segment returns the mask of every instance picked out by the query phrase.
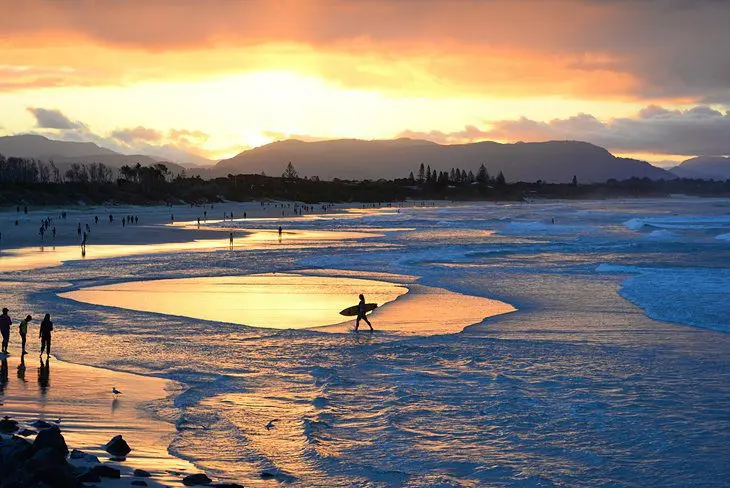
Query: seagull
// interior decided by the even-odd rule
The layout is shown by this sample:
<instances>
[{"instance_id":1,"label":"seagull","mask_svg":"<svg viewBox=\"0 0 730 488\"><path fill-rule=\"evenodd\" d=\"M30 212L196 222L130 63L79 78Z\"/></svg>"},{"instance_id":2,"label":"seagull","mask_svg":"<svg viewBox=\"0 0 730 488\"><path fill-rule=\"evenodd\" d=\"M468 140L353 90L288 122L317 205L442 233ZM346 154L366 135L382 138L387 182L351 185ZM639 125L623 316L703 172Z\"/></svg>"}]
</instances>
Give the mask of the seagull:
<instances>
[{"instance_id":1,"label":"seagull","mask_svg":"<svg viewBox=\"0 0 730 488\"><path fill-rule=\"evenodd\" d=\"M115 397L120 394L122 394L122 392L118 390L114 387L112 388L112 392L115 396Z\"/></svg>"},{"instance_id":2,"label":"seagull","mask_svg":"<svg viewBox=\"0 0 730 488\"><path fill-rule=\"evenodd\" d=\"M275 427L274 422L278 422L280 420L278 419L273 419L268 422L265 427L268 430L270 430Z\"/></svg>"}]
</instances>

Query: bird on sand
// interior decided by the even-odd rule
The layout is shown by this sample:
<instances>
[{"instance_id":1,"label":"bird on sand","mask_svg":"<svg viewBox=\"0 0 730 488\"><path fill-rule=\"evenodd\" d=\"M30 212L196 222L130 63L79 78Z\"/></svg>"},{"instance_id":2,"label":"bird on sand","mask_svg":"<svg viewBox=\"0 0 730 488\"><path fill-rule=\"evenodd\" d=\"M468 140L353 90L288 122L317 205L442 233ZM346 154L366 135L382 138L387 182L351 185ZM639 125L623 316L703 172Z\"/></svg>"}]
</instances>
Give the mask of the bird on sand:
<instances>
[{"instance_id":1,"label":"bird on sand","mask_svg":"<svg viewBox=\"0 0 730 488\"><path fill-rule=\"evenodd\" d=\"M279 421L279 419L272 419L266 424L265 428L268 430L270 430L275 427L275 425L274 423Z\"/></svg>"},{"instance_id":2,"label":"bird on sand","mask_svg":"<svg viewBox=\"0 0 730 488\"><path fill-rule=\"evenodd\" d=\"M116 398L117 395L119 395L123 393L115 388L117 387L113 387L112 390L112 392Z\"/></svg>"}]
</instances>

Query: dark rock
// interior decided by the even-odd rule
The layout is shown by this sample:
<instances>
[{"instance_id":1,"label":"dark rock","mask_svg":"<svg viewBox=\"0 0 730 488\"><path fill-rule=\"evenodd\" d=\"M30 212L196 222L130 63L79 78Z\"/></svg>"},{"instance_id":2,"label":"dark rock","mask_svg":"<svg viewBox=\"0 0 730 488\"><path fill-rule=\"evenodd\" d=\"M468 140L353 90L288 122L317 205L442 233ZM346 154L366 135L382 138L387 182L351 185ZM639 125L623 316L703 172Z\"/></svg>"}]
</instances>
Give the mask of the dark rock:
<instances>
[{"instance_id":1,"label":"dark rock","mask_svg":"<svg viewBox=\"0 0 730 488\"><path fill-rule=\"evenodd\" d=\"M19 435L25 437L35 434L37 432L29 429L24 429L16 433Z\"/></svg>"},{"instance_id":2,"label":"dark rock","mask_svg":"<svg viewBox=\"0 0 730 488\"><path fill-rule=\"evenodd\" d=\"M3 473L11 465L17 463L21 464L31 457L36 451L32 444L28 441L18 436L14 436L9 439L6 439L0 442L0 465L3 469Z\"/></svg>"},{"instance_id":3,"label":"dark rock","mask_svg":"<svg viewBox=\"0 0 730 488\"><path fill-rule=\"evenodd\" d=\"M287 474L283 472L271 470L266 470L261 472L260 478L266 480L275 479L278 481L286 483L290 483L294 482L297 478L291 475Z\"/></svg>"},{"instance_id":4,"label":"dark rock","mask_svg":"<svg viewBox=\"0 0 730 488\"><path fill-rule=\"evenodd\" d=\"M19 427L17 421L13 420L8 417L4 417L3 419L0 419L0 433L9 434L17 431Z\"/></svg>"},{"instance_id":5,"label":"dark rock","mask_svg":"<svg viewBox=\"0 0 730 488\"><path fill-rule=\"evenodd\" d=\"M95 456L76 449L73 449L70 454L70 459L78 460L82 460L88 463L100 463L99 459Z\"/></svg>"},{"instance_id":6,"label":"dark rock","mask_svg":"<svg viewBox=\"0 0 730 488\"><path fill-rule=\"evenodd\" d=\"M120 470L111 466L104 464L98 464L100 465L93 466L90 470L90 472L100 477L105 478L120 479Z\"/></svg>"},{"instance_id":7,"label":"dark rock","mask_svg":"<svg viewBox=\"0 0 730 488\"><path fill-rule=\"evenodd\" d=\"M204 485L208 485L213 481L203 473L197 473L184 477L182 481L184 485L189 486Z\"/></svg>"},{"instance_id":8,"label":"dark rock","mask_svg":"<svg viewBox=\"0 0 730 488\"><path fill-rule=\"evenodd\" d=\"M58 450L64 458L69 453L64 439L60 431L56 426L52 428L46 429L39 432L33 444L36 449L39 450L49 447Z\"/></svg>"},{"instance_id":9,"label":"dark rock","mask_svg":"<svg viewBox=\"0 0 730 488\"><path fill-rule=\"evenodd\" d=\"M141 469L135 469L133 473L133 476L138 477L150 477L152 476L151 473L145 470Z\"/></svg>"},{"instance_id":10,"label":"dark rock","mask_svg":"<svg viewBox=\"0 0 730 488\"><path fill-rule=\"evenodd\" d=\"M110 440L104 447L107 452L113 456L123 457L127 455L132 450L127 443L122 437L121 435L117 435Z\"/></svg>"},{"instance_id":11,"label":"dark rock","mask_svg":"<svg viewBox=\"0 0 730 488\"><path fill-rule=\"evenodd\" d=\"M73 467L66 461L64 456L55 448L47 447L38 452L26 462L22 470L22 476L24 479L23 486L32 486L38 483L44 483L53 488L71 488L81 486Z\"/></svg>"},{"instance_id":12,"label":"dark rock","mask_svg":"<svg viewBox=\"0 0 730 488\"><path fill-rule=\"evenodd\" d=\"M37 420L30 424L30 425L38 429L45 429L53 427L53 424L51 424L45 421L41 420Z\"/></svg>"},{"instance_id":13,"label":"dark rock","mask_svg":"<svg viewBox=\"0 0 730 488\"><path fill-rule=\"evenodd\" d=\"M81 474L77 476L77 480L83 483L96 483L101 482L101 477L97 474L93 473L90 469Z\"/></svg>"},{"instance_id":14,"label":"dark rock","mask_svg":"<svg viewBox=\"0 0 730 488\"><path fill-rule=\"evenodd\" d=\"M30 467L32 469L36 466L41 467L45 465L57 464L61 464L65 462L65 455L57 449L53 447L45 447L41 449L38 449L26 462L26 467Z\"/></svg>"},{"instance_id":15,"label":"dark rock","mask_svg":"<svg viewBox=\"0 0 730 488\"><path fill-rule=\"evenodd\" d=\"M130 485L135 486L148 486L147 482L142 480L134 480L130 482Z\"/></svg>"},{"instance_id":16,"label":"dark rock","mask_svg":"<svg viewBox=\"0 0 730 488\"><path fill-rule=\"evenodd\" d=\"M84 452L76 449L73 449L70 454L69 457L71 459L81 459L85 457L87 455Z\"/></svg>"}]
</instances>

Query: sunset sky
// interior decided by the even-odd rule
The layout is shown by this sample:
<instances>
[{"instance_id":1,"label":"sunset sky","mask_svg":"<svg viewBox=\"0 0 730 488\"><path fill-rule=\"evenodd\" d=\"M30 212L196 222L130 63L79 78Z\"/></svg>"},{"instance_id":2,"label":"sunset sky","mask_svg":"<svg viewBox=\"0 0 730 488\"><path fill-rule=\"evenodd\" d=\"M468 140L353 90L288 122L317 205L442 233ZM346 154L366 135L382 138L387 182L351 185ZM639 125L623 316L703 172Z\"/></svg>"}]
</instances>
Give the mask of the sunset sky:
<instances>
[{"instance_id":1,"label":"sunset sky","mask_svg":"<svg viewBox=\"0 0 730 488\"><path fill-rule=\"evenodd\" d=\"M0 135L35 132L57 139L90 141L126 153L142 152L174 158L188 152L214 159L229 157L244 149L287 138L310 139L349 138L378 139L412 136L450 144L492 139L499 141L585 140L604 146L616 154L636 156L663 165L697 155L730 155L730 3L717 0L549 0L542 1L458 0L266 0L0 0Z\"/></svg>"}]
</instances>

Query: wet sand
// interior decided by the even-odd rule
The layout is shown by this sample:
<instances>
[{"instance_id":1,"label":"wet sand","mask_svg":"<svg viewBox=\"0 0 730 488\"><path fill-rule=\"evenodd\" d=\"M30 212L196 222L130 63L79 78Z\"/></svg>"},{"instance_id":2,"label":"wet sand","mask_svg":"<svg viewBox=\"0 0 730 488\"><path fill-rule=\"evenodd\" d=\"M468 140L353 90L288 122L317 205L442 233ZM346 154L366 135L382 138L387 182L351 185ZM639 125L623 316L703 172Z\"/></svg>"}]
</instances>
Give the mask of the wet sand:
<instances>
[{"instance_id":1,"label":"wet sand","mask_svg":"<svg viewBox=\"0 0 730 488\"><path fill-rule=\"evenodd\" d=\"M12 354L1 361L2 373L0 377L0 412L33 429L29 424L39 419L58 424L70 449L78 449L96 456L104 463L111 458L101 447L114 436L121 434L132 449L126 460L111 463L128 474L136 468L144 469L153 474L152 481L168 486L182 486L181 480L184 475L199 472L192 464L168 454L167 446L176 429L172 423L157 419L145 408L180 389L181 385L161 379L72 364L52 357L40 359L36 354L27 354L21 364L21 356L11 349ZM104 486L128 486L130 479L105 482ZM114 386L123 393L116 398L111 392Z\"/></svg>"}]
</instances>

